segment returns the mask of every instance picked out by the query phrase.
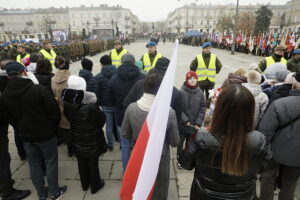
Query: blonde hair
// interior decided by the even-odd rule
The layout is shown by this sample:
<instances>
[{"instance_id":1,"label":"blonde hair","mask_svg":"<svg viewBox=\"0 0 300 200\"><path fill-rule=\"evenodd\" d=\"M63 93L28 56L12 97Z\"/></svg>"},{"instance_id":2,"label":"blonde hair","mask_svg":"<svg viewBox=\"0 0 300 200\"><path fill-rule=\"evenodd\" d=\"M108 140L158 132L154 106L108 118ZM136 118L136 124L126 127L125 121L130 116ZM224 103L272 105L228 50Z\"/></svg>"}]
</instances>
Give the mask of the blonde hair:
<instances>
[{"instance_id":1,"label":"blonde hair","mask_svg":"<svg viewBox=\"0 0 300 200\"><path fill-rule=\"evenodd\" d=\"M254 70L260 73L262 73L262 72L259 67L257 63L251 63L249 66L249 70Z\"/></svg>"},{"instance_id":2,"label":"blonde hair","mask_svg":"<svg viewBox=\"0 0 300 200\"><path fill-rule=\"evenodd\" d=\"M244 76L246 76L247 72L246 70L242 68L238 68L234 73L237 75Z\"/></svg>"}]
</instances>

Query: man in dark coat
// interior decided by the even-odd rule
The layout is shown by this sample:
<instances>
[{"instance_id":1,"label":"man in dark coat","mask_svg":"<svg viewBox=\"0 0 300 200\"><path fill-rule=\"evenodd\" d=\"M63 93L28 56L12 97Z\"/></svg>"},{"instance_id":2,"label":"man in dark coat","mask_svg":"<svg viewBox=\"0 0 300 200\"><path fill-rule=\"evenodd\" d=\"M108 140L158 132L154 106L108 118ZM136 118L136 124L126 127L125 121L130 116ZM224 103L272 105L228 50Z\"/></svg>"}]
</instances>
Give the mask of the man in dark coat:
<instances>
[{"instance_id":1,"label":"man in dark coat","mask_svg":"<svg viewBox=\"0 0 300 200\"><path fill-rule=\"evenodd\" d=\"M85 58L85 59L82 60L81 63L83 69L79 71L79 76L85 79L86 83L87 83L87 87L86 89L87 91L95 93L96 91L97 83L95 79L95 78L92 73L93 63L91 60Z\"/></svg>"},{"instance_id":2,"label":"man in dark coat","mask_svg":"<svg viewBox=\"0 0 300 200\"><path fill-rule=\"evenodd\" d=\"M60 119L60 113L59 108L54 98L47 90L44 86L34 84L27 76L26 70L23 65L17 62L11 62L6 65L6 71L9 78L8 84L2 99L2 104L7 110L8 115L11 116L11 123L17 125L20 135L24 142L24 147L27 155L32 181L38 193L40 199L46 199L49 191L44 184L43 162L46 164L46 171L49 188L52 199L57 199L64 195L67 190L67 186L59 187L58 184L58 161L57 140L55 135Z\"/></svg>"},{"instance_id":3,"label":"man in dark coat","mask_svg":"<svg viewBox=\"0 0 300 200\"><path fill-rule=\"evenodd\" d=\"M145 78L145 75L141 73L137 66L135 66L135 58L130 54L125 54L124 56L123 54L121 61L122 65L117 69L117 73L112 77L109 83L109 86L112 93L112 95L114 99L114 105L116 108L116 120L118 127L120 133L120 128L123 120L126 107L123 106L123 102L126 96L135 83L139 80ZM121 137L121 143L122 151L124 151L128 152L128 147L129 149L131 145L129 140L125 138ZM125 169L126 163L123 163L123 169ZM128 160L128 158L122 158L122 160Z\"/></svg>"},{"instance_id":4,"label":"man in dark coat","mask_svg":"<svg viewBox=\"0 0 300 200\"><path fill-rule=\"evenodd\" d=\"M142 80L137 81L128 94L124 100L123 105L126 109L131 103L138 101L143 95L144 91L144 85L145 79L140 79ZM177 120L181 119L182 107L182 96L178 89L175 87L173 87L173 90L171 102L171 106L174 110L176 113ZM158 70L163 74L165 73L167 69L170 62L169 58L163 57L159 58L156 64L154 69ZM151 72L152 71L148 72L151 73Z\"/></svg>"},{"instance_id":5,"label":"man in dark coat","mask_svg":"<svg viewBox=\"0 0 300 200\"><path fill-rule=\"evenodd\" d=\"M297 183L300 176L300 136L299 132L300 126L300 108L299 104L300 98L300 72L296 74L293 86L294 89L291 96L279 99L275 101L270 105L263 118L259 126L258 130L266 135L271 142L272 149L274 153L275 161L280 165L281 177L281 186L279 194L279 199L290 200L294 199L294 195ZM278 167L274 166L276 168L262 174L261 191L260 199L262 200L273 199L274 193L274 186L277 175Z\"/></svg>"},{"instance_id":6,"label":"man in dark coat","mask_svg":"<svg viewBox=\"0 0 300 200\"><path fill-rule=\"evenodd\" d=\"M294 55L292 59L288 60L287 65L287 69L291 71L292 72L296 72L300 71L300 49L296 49L295 51L294 49Z\"/></svg>"},{"instance_id":7,"label":"man in dark coat","mask_svg":"<svg viewBox=\"0 0 300 200\"><path fill-rule=\"evenodd\" d=\"M102 66L101 71L101 72L96 75L95 78L97 82L97 87L96 94L103 112L105 113L106 117L106 133L108 141L108 150L112 151L113 149L113 127L115 123L115 116L116 108L114 104L114 99L112 95L112 93L109 87L109 82L111 78L117 71L117 69L112 63L111 57L107 55L101 57L100 62ZM117 134L117 138L119 138L119 134Z\"/></svg>"}]
</instances>

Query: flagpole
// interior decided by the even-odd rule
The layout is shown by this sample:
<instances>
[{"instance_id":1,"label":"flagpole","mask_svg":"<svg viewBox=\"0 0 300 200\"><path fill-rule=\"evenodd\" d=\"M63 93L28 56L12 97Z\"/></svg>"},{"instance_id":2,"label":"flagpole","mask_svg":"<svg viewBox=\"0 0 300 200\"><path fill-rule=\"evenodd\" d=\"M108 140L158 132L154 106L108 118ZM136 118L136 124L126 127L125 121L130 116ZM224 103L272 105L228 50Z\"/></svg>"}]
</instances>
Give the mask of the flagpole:
<instances>
[{"instance_id":1,"label":"flagpole","mask_svg":"<svg viewBox=\"0 0 300 200\"><path fill-rule=\"evenodd\" d=\"M234 23L233 34L233 41L231 49L231 55L234 55L235 53L236 36L236 31L238 23L239 15L239 0L237 0L236 10L235 25Z\"/></svg>"}]
</instances>

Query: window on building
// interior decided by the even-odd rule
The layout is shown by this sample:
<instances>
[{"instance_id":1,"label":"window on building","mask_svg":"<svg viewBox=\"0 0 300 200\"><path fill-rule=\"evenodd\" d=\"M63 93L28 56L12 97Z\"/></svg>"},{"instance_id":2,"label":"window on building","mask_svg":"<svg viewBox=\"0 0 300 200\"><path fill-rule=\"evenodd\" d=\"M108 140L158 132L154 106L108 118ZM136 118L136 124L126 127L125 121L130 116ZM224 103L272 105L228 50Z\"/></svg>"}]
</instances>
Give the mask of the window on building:
<instances>
[{"instance_id":1,"label":"window on building","mask_svg":"<svg viewBox=\"0 0 300 200\"><path fill-rule=\"evenodd\" d=\"M210 20L207 20L207 25L210 25Z\"/></svg>"}]
</instances>

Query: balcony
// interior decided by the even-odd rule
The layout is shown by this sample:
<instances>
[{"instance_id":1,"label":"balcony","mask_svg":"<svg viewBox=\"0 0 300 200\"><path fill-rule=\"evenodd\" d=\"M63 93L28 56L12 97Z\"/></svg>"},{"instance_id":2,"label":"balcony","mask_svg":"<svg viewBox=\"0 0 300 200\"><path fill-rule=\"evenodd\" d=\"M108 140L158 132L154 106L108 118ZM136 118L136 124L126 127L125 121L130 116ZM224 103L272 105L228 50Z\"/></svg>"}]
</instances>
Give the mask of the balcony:
<instances>
[{"instance_id":1,"label":"balcony","mask_svg":"<svg viewBox=\"0 0 300 200\"><path fill-rule=\"evenodd\" d=\"M5 31L5 34L12 34L12 31Z\"/></svg>"},{"instance_id":2,"label":"balcony","mask_svg":"<svg viewBox=\"0 0 300 200\"><path fill-rule=\"evenodd\" d=\"M25 23L29 26L33 26L33 22L27 22Z\"/></svg>"},{"instance_id":3,"label":"balcony","mask_svg":"<svg viewBox=\"0 0 300 200\"><path fill-rule=\"evenodd\" d=\"M96 21L99 21L101 19L98 17L94 17L95 22Z\"/></svg>"},{"instance_id":4,"label":"balcony","mask_svg":"<svg viewBox=\"0 0 300 200\"><path fill-rule=\"evenodd\" d=\"M29 31L28 30L24 30L20 32L23 34L29 34Z\"/></svg>"}]
</instances>

